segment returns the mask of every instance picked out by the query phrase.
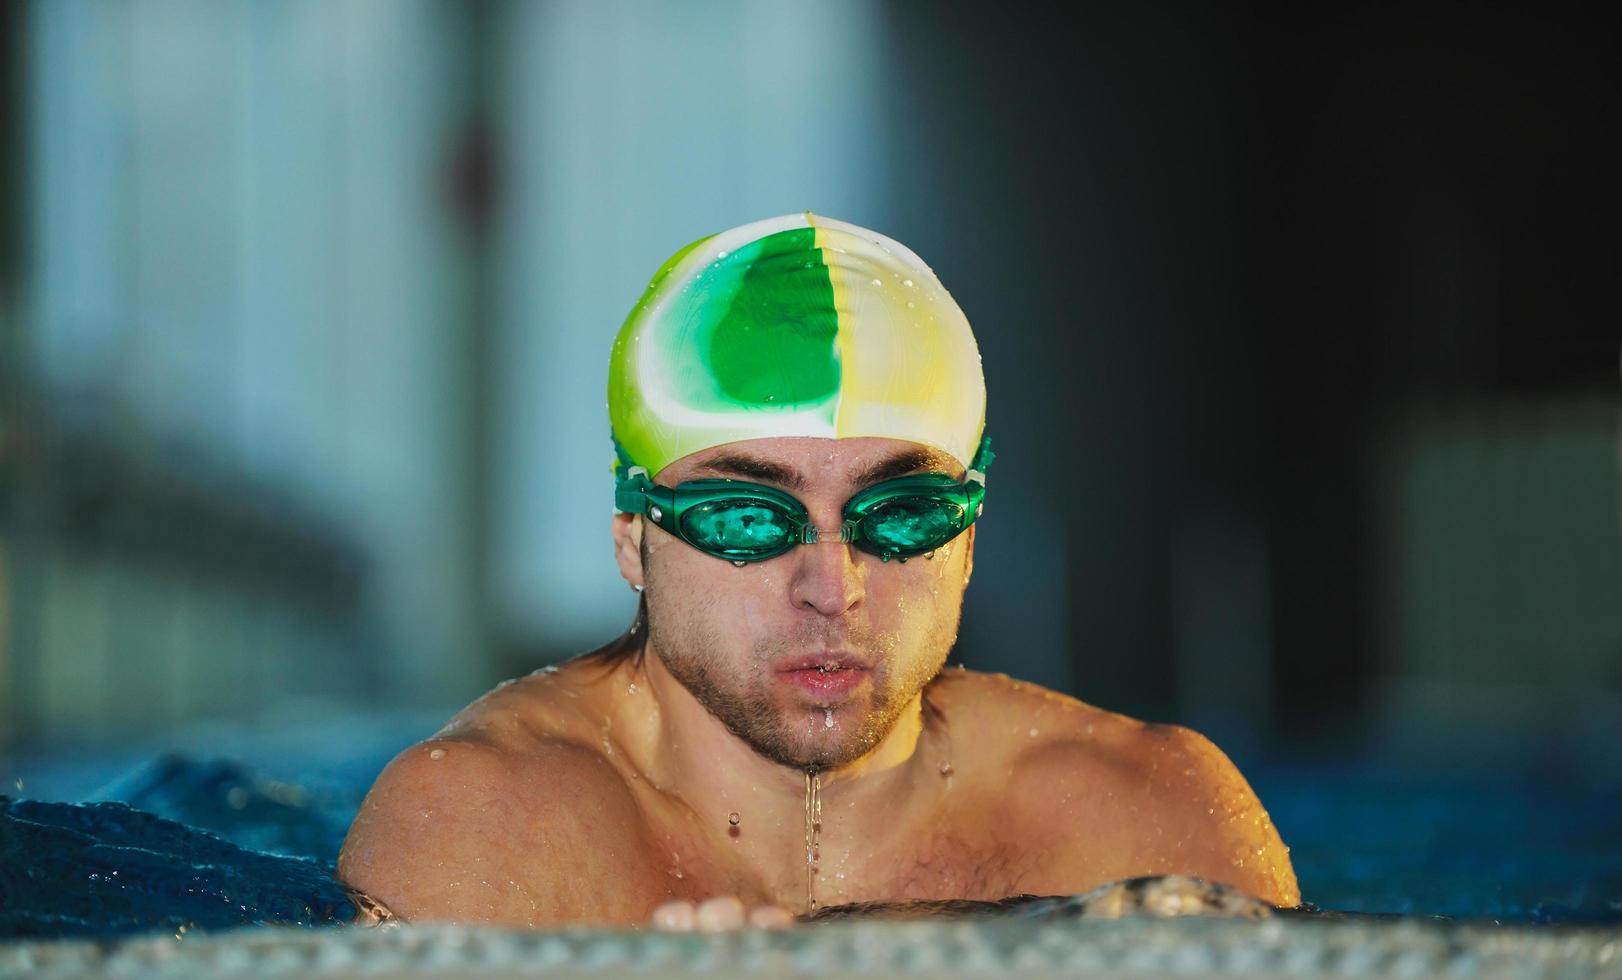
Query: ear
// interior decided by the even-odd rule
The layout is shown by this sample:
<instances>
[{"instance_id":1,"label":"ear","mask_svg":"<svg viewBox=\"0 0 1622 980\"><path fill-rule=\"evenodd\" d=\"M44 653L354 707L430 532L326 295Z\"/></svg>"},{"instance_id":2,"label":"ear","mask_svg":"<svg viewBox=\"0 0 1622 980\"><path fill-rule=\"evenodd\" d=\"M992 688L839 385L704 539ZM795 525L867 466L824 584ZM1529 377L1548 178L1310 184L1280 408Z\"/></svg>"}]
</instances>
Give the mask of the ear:
<instances>
[{"instance_id":1,"label":"ear","mask_svg":"<svg viewBox=\"0 0 1622 980\"><path fill-rule=\"evenodd\" d=\"M612 517L612 532L615 556L622 577L634 588L639 589L645 585L641 553L641 544L644 527L642 515L615 513Z\"/></svg>"}]
</instances>

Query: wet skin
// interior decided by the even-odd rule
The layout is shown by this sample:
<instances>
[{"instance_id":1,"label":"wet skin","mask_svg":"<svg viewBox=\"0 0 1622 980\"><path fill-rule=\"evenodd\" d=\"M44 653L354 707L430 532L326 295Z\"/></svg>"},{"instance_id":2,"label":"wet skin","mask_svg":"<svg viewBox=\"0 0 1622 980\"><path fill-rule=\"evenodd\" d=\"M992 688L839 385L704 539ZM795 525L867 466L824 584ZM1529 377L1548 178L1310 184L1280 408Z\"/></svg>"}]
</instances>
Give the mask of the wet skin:
<instances>
[{"instance_id":1,"label":"wet skin","mask_svg":"<svg viewBox=\"0 0 1622 980\"><path fill-rule=\"evenodd\" d=\"M1211 742L1186 728L1146 724L1004 676L940 668L956 636L963 590L972 572L974 527L927 559L887 563L844 544L817 544L741 568L702 553L639 518L617 515L613 526L616 557L627 582L645 587L650 628L641 656L588 656L502 686L467 708L433 738L401 753L373 787L343 846L339 876L403 917L523 925L581 922L643 924L664 903L731 896L748 905L807 911L805 766L821 772L820 856L812 885L819 906L856 902L1078 893L1110 881L1150 874L1188 873L1237 887L1279 906L1300 903L1288 852L1241 774ZM727 476L781 486L803 500L818 527L836 527L844 502L863 486L909 472L963 470L896 439L777 438L730 444L677 460L657 477L667 485L703 476ZM836 667L830 677L807 664Z\"/></svg>"}]
</instances>

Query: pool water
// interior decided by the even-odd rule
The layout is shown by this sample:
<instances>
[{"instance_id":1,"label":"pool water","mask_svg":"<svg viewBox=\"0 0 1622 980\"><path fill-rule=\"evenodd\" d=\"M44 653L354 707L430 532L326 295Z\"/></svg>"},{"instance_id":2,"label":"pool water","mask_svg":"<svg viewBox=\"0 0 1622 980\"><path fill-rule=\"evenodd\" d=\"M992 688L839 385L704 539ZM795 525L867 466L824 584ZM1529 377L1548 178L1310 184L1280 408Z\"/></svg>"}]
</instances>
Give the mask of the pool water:
<instances>
[{"instance_id":1,"label":"pool water","mask_svg":"<svg viewBox=\"0 0 1622 980\"><path fill-rule=\"evenodd\" d=\"M1247 773L1290 848L1304 898L1321 907L1352 912L1436 916L1509 922L1622 923L1622 788L1582 786L1564 778L1393 770L1390 766L1317 763L1311 766L1261 766Z\"/></svg>"},{"instance_id":2,"label":"pool water","mask_svg":"<svg viewBox=\"0 0 1622 980\"><path fill-rule=\"evenodd\" d=\"M91 795L98 803L0 801L0 937L108 936L159 930L172 933L264 923L315 925L348 922L354 910L332 874L343 835L371 780L392 754L393 744L334 769L311 765L313 775L275 774L237 762L170 753L137 766ZM1291 848L1304 898L1319 909L1343 912L1536 923L1622 923L1622 792L1532 781L1396 774L1366 765L1250 765L1248 775Z\"/></svg>"}]
</instances>

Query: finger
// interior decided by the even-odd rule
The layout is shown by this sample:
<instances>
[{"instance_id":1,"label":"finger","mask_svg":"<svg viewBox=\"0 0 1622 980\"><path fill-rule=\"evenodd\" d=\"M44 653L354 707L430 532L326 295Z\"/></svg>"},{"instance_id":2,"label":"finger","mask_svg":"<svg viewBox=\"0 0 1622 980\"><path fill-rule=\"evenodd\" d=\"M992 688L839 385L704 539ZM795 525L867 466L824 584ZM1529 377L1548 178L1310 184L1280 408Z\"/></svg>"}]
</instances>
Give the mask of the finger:
<instances>
[{"instance_id":1,"label":"finger","mask_svg":"<svg viewBox=\"0 0 1622 980\"><path fill-rule=\"evenodd\" d=\"M731 896L718 896L705 901L698 906L695 916L695 925L699 932L717 932L741 929L746 920L744 905L738 898Z\"/></svg>"},{"instance_id":2,"label":"finger","mask_svg":"<svg viewBox=\"0 0 1622 980\"><path fill-rule=\"evenodd\" d=\"M695 909L691 902L678 900L665 903L657 907L652 914L650 922L656 930L675 932L692 932L695 925Z\"/></svg>"},{"instance_id":3,"label":"finger","mask_svg":"<svg viewBox=\"0 0 1622 980\"><path fill-rule=\"evenodd\" d=\"M749 924L755 928L766 929L776 929L785 928L793 924L795 920L793 914L778 906L764 905L752 909L749 914Z\"/></svg>"}]
</instances>

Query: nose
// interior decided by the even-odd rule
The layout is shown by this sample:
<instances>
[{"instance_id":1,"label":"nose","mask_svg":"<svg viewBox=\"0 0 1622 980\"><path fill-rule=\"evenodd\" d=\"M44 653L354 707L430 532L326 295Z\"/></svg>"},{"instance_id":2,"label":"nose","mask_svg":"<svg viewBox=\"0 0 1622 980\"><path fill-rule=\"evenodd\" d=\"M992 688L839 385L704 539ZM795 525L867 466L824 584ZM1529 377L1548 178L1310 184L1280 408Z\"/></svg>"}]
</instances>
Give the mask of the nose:
<instances>
[{"instance_id":1,"label":"nose","mask_svg":"<svg viewBox=\"0 0 1622 980\"><path fill-rule=\"evenodd\" d=\"M850 610L861 602L865 592L862 570L858 564L853 547L833 535L826 535L821 541L796 547L789 557L797 563L790 584L790 600L796 608L808 609L830 617L838 616Z\"/></svg>"}]
</instances>

